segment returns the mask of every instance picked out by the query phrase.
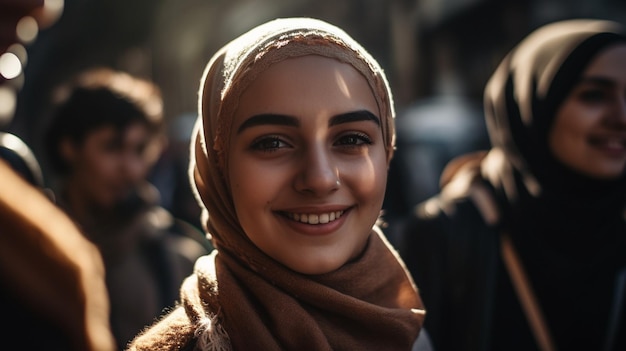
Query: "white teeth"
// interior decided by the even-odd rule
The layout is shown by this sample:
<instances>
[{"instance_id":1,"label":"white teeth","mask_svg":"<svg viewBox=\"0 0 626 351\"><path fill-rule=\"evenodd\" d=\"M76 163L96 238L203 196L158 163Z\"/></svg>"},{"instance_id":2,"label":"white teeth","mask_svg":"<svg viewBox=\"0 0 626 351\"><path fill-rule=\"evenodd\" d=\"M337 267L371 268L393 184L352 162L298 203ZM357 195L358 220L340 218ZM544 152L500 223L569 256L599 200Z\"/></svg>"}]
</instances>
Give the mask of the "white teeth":
<instances>
[{"instance_id":1,"label":"white teeth","mask_svg":"<svg viewBox=\"0 0 626 351\"><path fill-rule=\"evenodd\" d=\"M287 213L287 216L293 220L308 224L325 224L333 221L339 218L343 213L343 211L336 211L332 212L319 214L313 214L291 213Z\"/></svg>"},{"instance_id":2,"label":"white teeth","mask_svg":"<svg viewBox=\"0 0 626 351\"><path fill-rule=\"evenodd\" d=\"M330 215L328 214L323 214L319 216L319 222L323 224L328 223L330 220Z\"/></svg>"}]
</instances>

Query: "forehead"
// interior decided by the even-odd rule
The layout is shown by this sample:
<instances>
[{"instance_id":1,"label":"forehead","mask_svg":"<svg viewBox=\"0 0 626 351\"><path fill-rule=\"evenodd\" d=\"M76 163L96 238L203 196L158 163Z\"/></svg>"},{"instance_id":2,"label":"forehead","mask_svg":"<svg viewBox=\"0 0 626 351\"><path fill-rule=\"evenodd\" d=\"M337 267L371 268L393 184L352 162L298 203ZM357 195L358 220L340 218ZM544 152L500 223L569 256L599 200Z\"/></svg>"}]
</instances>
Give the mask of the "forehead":
<instances>
[{"instance_id":1,"label":"forehead","mask_svg":"<svg viewBox=\"0 0 626 351\"><path fill-rule=\"evenodd\" d=\"M601 51L589 64L584 73L586 75L600 75L612 77L616 79L622 79L626 81L626 43L619 43L621 44L613 45Z\"/></svg>"},{"instance_id":2,"label":"forehead","mask_svg":"<svg viewBox=\"0 0 626 351\"><path fill-rule=\"evenodd\" d=\"M316 55L308 55L299 57L287 59L274 64L257 76L244 91L239 100L236 116L244 116L259 113L284 113L294 115L299 115L312 110L326 110L329 114L344 112L346 110L365 109L380 116L373 91L364 76L351 65L334 59Z\"/></svg>"},{"instance_id":3,"label":"forehead","mask_svg":"<svg viewBox=\"0 0 626 351\"><path fill-rule=\"evenodd\" d=\"M103 141L111 139L114 139L120 142L136 142L145 139L149 137L149 129L144 123L138 122L133 122L121 128L111 124L107 124L93 129L86 134L85 141Z\"/></svg>"}]
</instances>

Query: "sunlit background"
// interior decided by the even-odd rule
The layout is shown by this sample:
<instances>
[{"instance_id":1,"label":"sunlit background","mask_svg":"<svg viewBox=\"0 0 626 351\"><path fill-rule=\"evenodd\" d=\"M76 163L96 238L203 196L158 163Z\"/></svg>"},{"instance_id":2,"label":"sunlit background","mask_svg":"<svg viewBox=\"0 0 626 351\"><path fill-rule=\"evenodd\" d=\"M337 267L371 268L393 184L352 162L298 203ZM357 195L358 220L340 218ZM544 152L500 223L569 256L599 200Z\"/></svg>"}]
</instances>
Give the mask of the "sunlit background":
<instances>
[{"instance_id":1,"label":"sunlit background","mask_svg":"<svg viewBox=\"0 0 626 351\"><path fill-rule=\"evenodd\" d=\"M536 27L554 20L583 17L611 19L626 23L626 0L537 0L533 1L469 0L150 0L46 0L52 10L62 8L61 16L49 28L38 28L37 23L27 18L20 22L18 30L23 45L16 45L0 58L0 76L9 81L0 91L0 122L3 129L19 135L40 155L39 135L48 115L51 89L79 70L96 65L106 65L151 79L161 87L164 97L165 111L173 140L185 142L196 111L198 83L204 66L213 53L229 40L258 24L277 17L308 16L324 19L343 28L370 51L386 70L395 98L399 123L425 111L442 114L441 118L429 124L409 123L401 130L400 142L410 143L410 129L431 130L430 137L439 137L443 128L447 138L463 138L463 130L473 130L469 126L454 120L464 114L480 119L482 88L497 64L514 44ZM439 168L435 167L432 177L436 178ZM429 194L414 194L420 198Z\"/></svg>"}]
</instances>

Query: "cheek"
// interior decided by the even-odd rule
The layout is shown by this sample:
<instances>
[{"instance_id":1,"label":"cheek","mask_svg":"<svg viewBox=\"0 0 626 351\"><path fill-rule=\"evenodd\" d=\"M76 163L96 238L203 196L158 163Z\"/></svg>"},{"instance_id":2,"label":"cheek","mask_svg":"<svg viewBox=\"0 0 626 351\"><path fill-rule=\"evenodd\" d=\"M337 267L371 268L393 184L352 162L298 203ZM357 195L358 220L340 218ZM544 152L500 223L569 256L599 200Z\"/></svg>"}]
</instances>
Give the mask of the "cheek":
<instances>
[{"instance_id":1,"label":"cheek","mask_svg":"<svg viewBox=\"0 0 626 351\"><path fill-rule=\"evenodd\" d=\"M386 160L383 153L378 153L365 161L350 165L346 168L344 173L348 178L357 197L363 202L367 203L374 208L378 208L382 204L384 196L387 180L387 167Z\"/></svg>"},{"instance_id":2,"label":"cheek","mask_svg":"<svg viewBox=\"0 0 626 351\"><path fill-rule=\"evenodd\" d=\"M85 179L94 181L96 179L101 178L110 172L102 165L103 161L101 159L99 160L92 155L86 155L79 159L74 165L74 171L76 175Z\"/></svg>"},{"instance_id":3,"label":"cheek","mask_svg":"<svg viewBox=\"0 0 626 351\"><path fill-rule=\"evenodd\" d=\"M130 180L135 181L133 182L138 182L144 179L149 175L150 171L155 165L154 163L147 159L140 156L138 156L131 162L124 165L128 169L128 173L130 176Z\"/></svg>"},{"instance_id":4,"label":"cheek","mask_svg":"<svg viewBox=\"0 0 626 351\"><path fill-rule=\"evenodd\" d=\"M273 169L264 167L250 160L232 158L230 164L234 166L229 167L229 179L233 201L238 215L243 221L257 209L265 207L271 200L278 186L281 181L280 174L272 173Z\"/></svg>"},{"instance_id":5,"label":"cheek","mask_svg":"<svg viewBox=\"0 0 626 351\"><path fill-rule=\"evenodd\" d=\"M580 110L575 105L566 103L558 113L556 117L549 136L549 144L552 151L556 156L559 156L570 153L574 150L582 146L585 131L590 127L585 125L584 116L580 116Z\"/></svg>"},{"instance_id":6,"label":"cheek","mask_svg":"<svg viewBox=\"0 0 626 351\"><path fill-rule=\"evenodd\" d=\"M118 170L116 159L113 157L101 156L103 157L96 162L92 163L90 170L94 177L104 180L113 180L120 177L119 168Z\"/></svg>"},{"instance_id":7,"label":"cheek","mask_svg":"<svg viewBox=\"0 0 626 351\"><path fill-rule=\"evenodd\" d=\"M548 137L548 143L553 154L559 155L571 148L572 141L574 140L575 123L574 122L576 110L572 108L571 104L565 103L556 116Z\"/></svg>"}]
</instances>

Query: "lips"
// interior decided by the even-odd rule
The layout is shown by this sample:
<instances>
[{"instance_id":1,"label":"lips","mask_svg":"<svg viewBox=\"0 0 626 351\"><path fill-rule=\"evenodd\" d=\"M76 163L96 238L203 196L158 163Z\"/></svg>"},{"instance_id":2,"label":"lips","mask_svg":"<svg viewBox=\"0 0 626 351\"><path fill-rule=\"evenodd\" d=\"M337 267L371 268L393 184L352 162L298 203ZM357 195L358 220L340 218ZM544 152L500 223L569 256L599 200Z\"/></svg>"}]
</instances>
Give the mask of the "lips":
<instances>
[{"instance_id":1,"label":"lips","mask_svg":"<svg viewBox=\"0 0 626 351\"><path fill-rule=\"evenodd\" d=\"M623 152L626 148L626 139L621 137L591 137L589 140L592 145L596 146L609 151L616 152Z\"/></svg>"},{"instance_id":2,"label":"lips","mask_svg":"<svg viewBox=\"0 0 626 351\"><path fill-rule=\"evenodd\" d=\"M315 225L320 224L326 224L334 221L338 219L343 215L344 211L330 211L332 212L320 213L300 213L284 212L285 216L288 218L298 222Z\"/></svg>"},{"instance_id":3,"label":"lips","mask_svg":"<svg viewBox=\"0 0 626 351\"><path fill-rule=\"evenodd\" d=\"M626 141L619 139L608 139L605 143L606 147L612 149L622 149L622 151L625 147Z\"/></svg>"}]
</instances>

